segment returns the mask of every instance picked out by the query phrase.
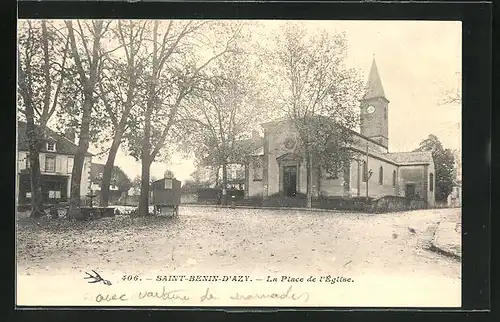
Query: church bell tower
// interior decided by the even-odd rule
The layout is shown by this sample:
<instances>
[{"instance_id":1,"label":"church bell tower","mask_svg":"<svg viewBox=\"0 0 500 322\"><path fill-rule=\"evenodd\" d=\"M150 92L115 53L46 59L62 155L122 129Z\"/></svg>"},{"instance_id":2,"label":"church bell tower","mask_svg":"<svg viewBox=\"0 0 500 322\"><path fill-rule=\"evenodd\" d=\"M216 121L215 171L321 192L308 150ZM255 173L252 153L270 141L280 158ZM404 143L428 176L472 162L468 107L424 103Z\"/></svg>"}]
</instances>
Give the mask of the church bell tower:
<instances>
[{"instance_id":1,"label":"church bell tower","mask_svg":"<svg viewBox=\"0 0 500 322\"><path fill-rule=\"evenodd\" d=\"M385 96L375 59L374 57L372 63L365 94L360 105L360 125L361 135L369 138L377 142L384 147L388 149L388 105L389 101Z\"/></svg>"}]
</instances>

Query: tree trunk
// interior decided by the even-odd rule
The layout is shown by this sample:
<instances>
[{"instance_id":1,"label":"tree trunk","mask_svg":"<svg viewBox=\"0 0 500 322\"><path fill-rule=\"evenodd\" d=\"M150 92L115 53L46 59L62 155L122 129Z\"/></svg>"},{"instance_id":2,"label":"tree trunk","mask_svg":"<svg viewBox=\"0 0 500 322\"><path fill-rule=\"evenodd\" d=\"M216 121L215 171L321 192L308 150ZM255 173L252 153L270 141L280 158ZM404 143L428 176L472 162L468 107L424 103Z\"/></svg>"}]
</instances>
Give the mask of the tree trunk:
<instances>
[{"instance_id":1,"label":"tree trunk","mask_svg":"<svg viewBox=\"0 0 500 322\"><path fill-rule=\"evenodd\" d=\"M102 207L107 207L109 203L110 195L110 186L112 174L114 166L115 159L118 151L120 140L121 142L121 134L119 138L115 137L113 142L105 165L103 171L103 175L101 185L101 201L100 203Z\"/></svg>"},{"instance_id":2,"label":"tree trunk","mask_svg":"<svg viewBox=\"0 0 500 322\"><path fill-rule=\"evenodd\" d=\"M321 175L322 177L321 167L318 167L316 170L316 197L319 198L321 197Z\"/></svg>"},{"instance_id":3,"label":"tree trunk","mask_svg":"<svg viewBox=\"0 0 500 322\"><path fill-rule=\"evenodd\" d=\"M150 181L149 183L150 177L150 165L149 156L143 155L141 162L141 185L139 201L139 216L143 217L149 215L149 199Z\"/></svg>"},{"instance_id":4,"label":"tree trunk","mask_svg":"<svg viewBox=\"0 0 500 322\"><path fill-rule=\"evenodd\" d=\"M306 159L306 175L307 179L306 198L306 207L311 209L312 205L312 157L310 152L308 149Z\"/></svg>"},{"instance_id":5,"label":"tree trunk","mask_svg":"<svg viewBox=\"0 0 500 322\"><path fill-rule=\"evenodd\" d=\"M45 215L43 208L43 201L41 187L41 177L39 157L39 153L40 143L39 141L40 137L34 123L34 119L33 114L28 112L29 108L26 108L27 128L27 134L29 146L30 182L31 180L31 217L37 218Z\"/></svg>"},{"instance_id":6,"label":"tree trunk","mask_svg":"<svg viewBox=\"0 0 500 322\"><path fill-rule=\"evenodd\" d=\"M227 177L227 162L225 161L223 161L222 168L222 203L223 205L227 205L227 184L228 186Z\"/></svg>"},{"instance_id":7,"label":"tree trunk","mask_svg":"<svg viewBox=\"0 0 500 322\"><path fill-rule=\"evenodd\" d=\"M149 213L149 207L150 173L151 157L150 152L151 121L151 113L154 95L152 89L150 93L150 98L146 108L143 140L141 150L141 187L139 203L139 216L147 216Z\"/></svg>"},{"instance_id":8,"label":"tree trunk","mask_svg":"<svg viewBox=\"0 0 500 322\"><path fill-rule=\"evenodd\" d=\"M89 147L90 133L90 125L94 99L94 90L98 80L100 52L100 43L102 36L104 22L101 20L97 20L94 25L91 54L87 52L87 58L89 65L89 74L87 78L77 46L73 28L71 21L66 21L66 25L68 29L68 37L72 54L79 76L79 81L83 88L83 92L84 100L82 108L82 120L80 128L79 142L77 151L74 157L74 163L71 181L71 194L68 214L70 219L82 219L82 214L80 208L80 187L85 159ZM85 44L84 35L80 35Z\"/></svg>"},{"instance_id":9,"label":"tree trunk","mask_svg":"<svg viewBox=\"0 0 500 322\"><path fill-rule=\"evenodd\" d=\"M88 150L89 144L89 133L93 100L92 91L87 88L85 96L83 107L82 121L80 130L79 141L77 152L74 157L74 163L71 181L71 190L69 210L69 218L81 219L82 215L80 209L80 194L81 196L80 186L83 172L83 168L85 160L85 156Z\"/></svg>"},{"instance_id":10,"label":"tree trunk","mask_svg":"<svg viewBox=\"0 0 500 322\"><path fill-rule=\"evenodd\" d=\"M40 217L44 215L42 194L41 189L41 177L39 160L40 142L40 136L35 125L35 116L33 99L27 85L24 71L21 67L19 52L19 49L17 57L18 61L18 78L19 88L25 104L25 114L27 123L26 130L26 134L28 139L29 151L30 174L31 188L31 217Z\"/></svg>"},{"instance_id":11,"label":"tree trunk","mask_svg":"<svg viewBox=\"0 0 500 322\"><path fill-rule=\"evenodd\" d=\"M220 178L219 174L220 170L220 166L218 166L216 167L215 176L215 185L217 188L220 184Z\"/></svg>"}]
</instances>

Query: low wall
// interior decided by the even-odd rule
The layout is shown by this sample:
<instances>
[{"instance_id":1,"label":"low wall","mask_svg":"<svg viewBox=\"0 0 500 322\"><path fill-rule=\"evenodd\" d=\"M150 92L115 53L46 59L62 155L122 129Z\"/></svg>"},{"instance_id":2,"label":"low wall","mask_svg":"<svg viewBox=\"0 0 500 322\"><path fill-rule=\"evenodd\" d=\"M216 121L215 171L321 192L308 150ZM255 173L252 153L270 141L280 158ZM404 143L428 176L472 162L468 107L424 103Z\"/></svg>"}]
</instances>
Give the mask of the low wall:
<instances>
[{"instance_id":1,"label":"low wall","mask_svg":"<svg viewBox=\"0 0 500 322\"><path fill-rule=\"evenodd\" d=\"M427 208L426 202L422 199L411 199L403 197L393 196L385 196L378 199L362 197L327 197L313 198L312 203L312 208L350 211L370 213L379 213L404 211ZM299 208L306 208L306 196L301 194L294 198L283 197L276 195L264 199L260 196L256 196L243 199L236 199L234 203L237 206L262 207ZM203 198L191 203L212 205L217 203L217 199Z\"/></svg>"},{"instance_id":2,"label":"low wall","mask_svg":"<svg viewBox=\"0 0 500 322\"><path fill-rule=\"evenodd\" d=\"M322 209L342 210L353 211L366 212L370 212L371 208L370 206L373 199L365 197L353 197L349 198L345 197L321 197L313 199L312 203L312 207Z\"/></svg>"},{"instance_id":3,"label":"low wall","mask_svg":"<svg viewBox=\"0 0 500 322\"><path fill-rule=\"evenodd\" d=\"M222 196L222 189L218 188L201 188L197 190L197 202L203 204L216 204L219 199L219 195ZM244 190L234 190L228 189L227 192L228 199L229 201L233 199L232 197L234 196L234 200L244 200Z\"/></svg>"},{"instance_id":4,"label":"low wall","mask_svg":"<svg viewBox=\"0 0 500 322\"><path fill-rule=\"evenodd\" d=\"M395 196L386 196L373 200L370 204L368 210L369 212L376 213L395 212L412 210L423 209L427 208L427 203L422 199L411 199L403 197Z\"/></svg>"}]
</instances>

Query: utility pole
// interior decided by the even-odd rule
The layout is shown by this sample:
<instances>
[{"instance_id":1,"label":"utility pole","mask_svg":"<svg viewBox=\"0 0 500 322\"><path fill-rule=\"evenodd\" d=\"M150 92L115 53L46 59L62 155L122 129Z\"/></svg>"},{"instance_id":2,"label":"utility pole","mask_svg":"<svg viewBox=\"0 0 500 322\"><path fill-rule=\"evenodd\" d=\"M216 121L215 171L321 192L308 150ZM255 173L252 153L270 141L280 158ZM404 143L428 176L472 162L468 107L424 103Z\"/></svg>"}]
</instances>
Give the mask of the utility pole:
<instances>
[{"instance_id":1,"label":"utility pole","mask_svg":"<svg viewBox=\"0 0 500 322\"><path fill-rule=\"evenodd\" d=\"M357 197L360 197L360 193L361 179L361 166L360 162L361 162L359 158L357 158L357 167L358 165L357 174Z\"/></svg>"},{"instance_id":2,"label":"utility pole","mask_svg":"<svg viewBox=\"0 0 500 322\"><path fill-rule=\"evenodd\" d=\"M368 160L368 145L367 143L366 150L366 183L366 195L367 199L369 195L369 170L368 165L369 167Z\"/></svg>"}]
</instances>

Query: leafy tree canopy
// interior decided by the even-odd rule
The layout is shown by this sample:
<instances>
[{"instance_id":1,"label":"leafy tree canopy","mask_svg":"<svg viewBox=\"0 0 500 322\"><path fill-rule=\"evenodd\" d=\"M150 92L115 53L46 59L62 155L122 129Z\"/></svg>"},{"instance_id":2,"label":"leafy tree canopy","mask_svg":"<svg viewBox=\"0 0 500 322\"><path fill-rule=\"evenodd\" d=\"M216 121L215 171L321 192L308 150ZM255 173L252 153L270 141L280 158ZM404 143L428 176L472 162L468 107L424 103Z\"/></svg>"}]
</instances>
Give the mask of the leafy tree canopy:
<instances>
[{"instance_id":1,"label":"leafy tree canopy","mask_svg":"<svg viewBox=\"0 0 500 322\"><path fill-rule=\"evenodd\" d=\"M451 192L453 187L453 182L455 175L455 158L452 150L444 148L441 142L436 135L430 134L427 139L423 140L415 151L415 152L426 151L431 151L434 160L435 168L435 183L436 188L435 195L436 201L446 201L448 196Z\"/></svg>"}]
</instances>

